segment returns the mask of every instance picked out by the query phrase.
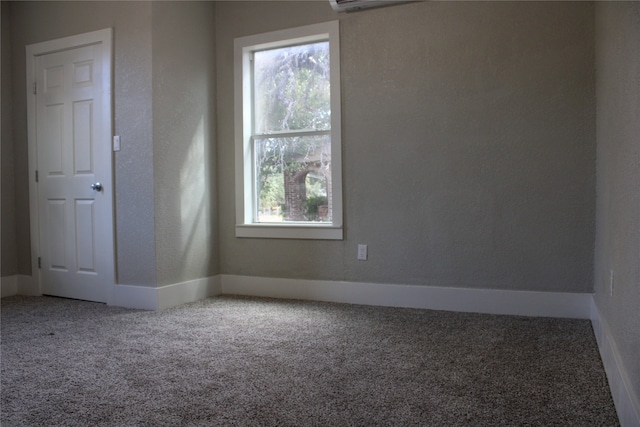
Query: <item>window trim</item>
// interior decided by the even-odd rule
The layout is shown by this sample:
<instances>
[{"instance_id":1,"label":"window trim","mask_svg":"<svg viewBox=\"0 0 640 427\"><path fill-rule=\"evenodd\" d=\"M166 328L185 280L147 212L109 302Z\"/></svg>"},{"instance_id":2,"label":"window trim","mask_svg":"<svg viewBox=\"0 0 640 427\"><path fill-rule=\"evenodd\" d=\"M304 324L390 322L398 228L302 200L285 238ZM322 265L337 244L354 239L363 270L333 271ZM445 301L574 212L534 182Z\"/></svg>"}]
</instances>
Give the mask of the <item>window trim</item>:
<instances>
[{"instance_id":1,"label":"window trim","mask_svg":"<svg viewBox=\"0 0 640 427\"><path fill-rule=\"evenodd\" d=\"M339 20L238 38L234 39L235 145L236 237L303 239L319 239L342 240L343 236L341 116L339 32ZM328 40L331 63L330 75L331 95L331 154L332 194L332 223L307 223L297 222L275 223L256 223L253 218L254 204L252 140L252 105L250 56L252 52L286 46Z\"/></svg>"}]
</instances>

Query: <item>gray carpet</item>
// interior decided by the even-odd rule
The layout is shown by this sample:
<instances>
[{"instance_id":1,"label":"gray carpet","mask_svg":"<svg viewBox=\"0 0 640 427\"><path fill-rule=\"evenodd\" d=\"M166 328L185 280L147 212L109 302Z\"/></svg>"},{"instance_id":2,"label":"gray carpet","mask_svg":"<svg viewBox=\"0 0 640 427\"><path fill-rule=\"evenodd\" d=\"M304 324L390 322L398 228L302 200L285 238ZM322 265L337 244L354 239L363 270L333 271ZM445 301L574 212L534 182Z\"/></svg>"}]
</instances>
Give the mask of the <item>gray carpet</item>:
<instances>
[{"instance_id":1,"label":"gray carpet","mask_svg":"<svg viewBox=\"0 0 640 427\"><path fill-rule=\"evenodd\" d=\"M1 426L368 426L547 425L612 426L618 423L589 321L487 315L233 297L219 297L158 312L137 311L84 302L46 297L9 297L1 301Z\"/></svg>"}]
</instances>

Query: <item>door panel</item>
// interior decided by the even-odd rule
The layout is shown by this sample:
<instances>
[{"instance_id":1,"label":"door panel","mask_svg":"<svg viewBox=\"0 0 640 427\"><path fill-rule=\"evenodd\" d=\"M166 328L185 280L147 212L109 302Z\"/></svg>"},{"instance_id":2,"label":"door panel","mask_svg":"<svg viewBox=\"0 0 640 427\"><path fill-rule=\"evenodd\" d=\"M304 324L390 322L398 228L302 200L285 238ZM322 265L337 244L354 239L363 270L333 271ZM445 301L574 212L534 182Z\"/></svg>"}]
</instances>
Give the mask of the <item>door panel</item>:
<instances>
[{"instance_id":1,"label":"door panel","mask_svg":"<svg viewBox=\"0 0 640 427\"><path fill-rule=\"evenodd\" d=\"M39 168L48 175L63 175L64 140L63 135L64 123L63 125L64 111L64 104L53 104L44 106L44 112L43 116L44 122L44 128L39 129L47 134L46 145L42 147L43 161Z\"/></svg>"},{"instance_id":2,"label":"door panel","mask_svg":"<svg viewBox=\"0 0 640 427\"><path fill-rule=\"evenodd\" d=\"M95 239L94 232L95 228L94 213L95 200L76 200L75 212L76 226L76 250L77 268L79 273L90 274L96 274L95 261Z\"/></svg>"},{"instance_id":3,"label":"door panel","mask_svg":"<svg viewBox=\"0 0 640 427\"><path fill-rule=\"evenodd\" d=\"M64 271L68 271L67 262L66 263L67 256L66 233L65 229L67 212L66 205L66 200L48 199L47 222L43 228L47 230L49 234L48 238L49 242L49 251L50 257L49 268L53 270Z\"/></svg>"},{"instance_id":4,"label":"door panel","mask_svg":"<svg viewBox=\"0 0 640 427\"><path fill-rule=\"evenodd\" d=\"M76 175L83 174L93 174L93 159L92 135L93 113L92 115L93 103L91 100L74 102L73 107L73 123L74 165L74 171Z\"/></svg>"}]
</instances>

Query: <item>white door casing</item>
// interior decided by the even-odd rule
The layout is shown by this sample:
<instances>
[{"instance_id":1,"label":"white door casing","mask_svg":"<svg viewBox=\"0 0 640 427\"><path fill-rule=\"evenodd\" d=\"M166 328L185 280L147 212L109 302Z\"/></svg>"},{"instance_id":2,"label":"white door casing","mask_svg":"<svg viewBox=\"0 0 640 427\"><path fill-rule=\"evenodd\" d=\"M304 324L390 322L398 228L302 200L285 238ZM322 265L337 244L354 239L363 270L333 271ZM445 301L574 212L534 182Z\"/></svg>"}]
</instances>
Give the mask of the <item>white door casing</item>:
<instances>
[{"instance_id":1,"label":"white door casing","mask_svg":"<svg viewBox=\"0 0 640 427\"><path fill-rule=\"evenodd\" d=\"M27 46L27 91L32 267L33 278L43 294L111 303L115 283L113 205L112 105L111 85L112 29L107 29Z\"/></svg>"}]
</instances>

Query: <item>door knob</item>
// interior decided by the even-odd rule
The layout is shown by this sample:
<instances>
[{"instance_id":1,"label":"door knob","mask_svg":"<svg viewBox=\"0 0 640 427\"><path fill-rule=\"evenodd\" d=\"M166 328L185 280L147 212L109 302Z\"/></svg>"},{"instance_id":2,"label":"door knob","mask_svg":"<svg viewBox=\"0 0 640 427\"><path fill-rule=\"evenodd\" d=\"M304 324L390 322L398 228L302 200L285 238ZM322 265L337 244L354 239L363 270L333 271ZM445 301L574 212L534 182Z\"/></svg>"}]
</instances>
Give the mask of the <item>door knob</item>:
<instances>
[{"instance_id":1,"label":"door knob","mask_svg":"<svg viewBox=\"0 0 640 427\"><path fill-rule=\"evenodd\" d=\"M91 184L91 189L99 192L103 189L101 188L103 188L101 183L99 182L95 182L97 183Z\"/></svg>"}]
</instances>

